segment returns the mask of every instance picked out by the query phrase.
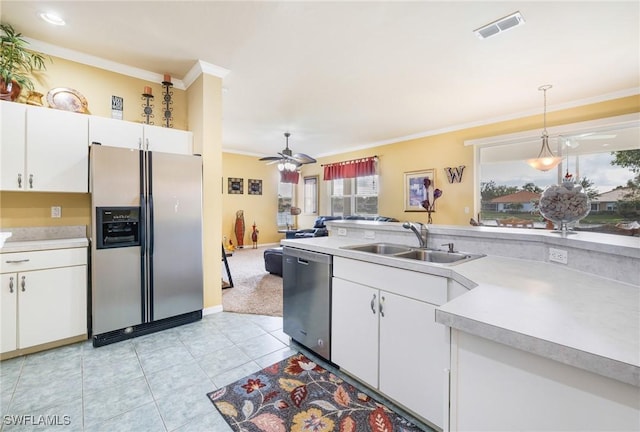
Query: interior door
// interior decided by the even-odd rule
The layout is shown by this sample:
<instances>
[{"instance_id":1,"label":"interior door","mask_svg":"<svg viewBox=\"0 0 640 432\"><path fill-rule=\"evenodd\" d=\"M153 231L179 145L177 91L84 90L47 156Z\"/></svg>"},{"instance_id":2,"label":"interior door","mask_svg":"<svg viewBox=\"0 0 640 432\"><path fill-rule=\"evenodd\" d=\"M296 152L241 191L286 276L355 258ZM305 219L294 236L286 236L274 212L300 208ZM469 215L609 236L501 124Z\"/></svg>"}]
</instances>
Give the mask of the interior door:
<instances>
[{"instance_id":1,"label":"interior door","mask_svg":"<svg viewBox=\"0 0 640 432\"><path fill-rule=\"evenodd\" d=\"M152 205L151 230L153 234L149 244L151 261L153 309L153 321L203 309L202 231L202 162L200 156L180 155L157 152L150 152L150 183L151 191L149 200Z\"/></svg>"}]
</instances>

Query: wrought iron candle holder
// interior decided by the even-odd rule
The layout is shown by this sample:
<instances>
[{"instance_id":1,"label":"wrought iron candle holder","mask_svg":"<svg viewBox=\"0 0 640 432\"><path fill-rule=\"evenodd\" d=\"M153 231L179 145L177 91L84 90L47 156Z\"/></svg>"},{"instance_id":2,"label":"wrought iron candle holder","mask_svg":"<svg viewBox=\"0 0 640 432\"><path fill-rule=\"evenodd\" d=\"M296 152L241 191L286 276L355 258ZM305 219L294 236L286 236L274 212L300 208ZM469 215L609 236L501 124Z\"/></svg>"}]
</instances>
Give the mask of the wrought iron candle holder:
<instances>
[{"instance_id":1,"label":"wrought iron candle holder","mask_svg":"<svg viewBox=\"0 0 640 432\"><path fill-rule=\"evenodd\" d=\"M164 120L164 126L168 128L173 128L173 122L172 113L173 109L172 105L173 105L172 97L173 93L172 89L173 85L171 81L167 80L165 75L165 79L162 84L164 91L164 97L163 95L164 103L164 114L163 112Z\"/></svg>"},{"instance_id":2,"label":"wrought iron candle holder","mask_svg":"<svg viewBox=\"0 0 640 432\"><path fill-rule=\"evenodd\" d=\"M141 98L145 103L142 104L143 110L142 117L146 119L143 121L147 124L152 125L155 123L149 119L154 118L153 109L154 105L152 103L154 97L151 93L151 89L149 87L145 87L145 92L141 94Z\"/></svg>"}]
</instances>

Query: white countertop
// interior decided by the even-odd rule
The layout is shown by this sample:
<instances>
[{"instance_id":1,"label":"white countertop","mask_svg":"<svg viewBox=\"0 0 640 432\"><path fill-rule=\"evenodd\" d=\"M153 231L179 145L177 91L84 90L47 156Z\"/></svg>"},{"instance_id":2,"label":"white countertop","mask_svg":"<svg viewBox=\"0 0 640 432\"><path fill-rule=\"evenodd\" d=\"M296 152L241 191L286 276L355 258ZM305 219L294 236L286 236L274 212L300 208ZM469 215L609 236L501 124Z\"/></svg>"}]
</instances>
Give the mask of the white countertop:
<instances>
[{"instance_id":1,"label":"white countertop","mask_svg":"<svg viewBox=\"0 0 640 432\"><path fill-rule=\"evenodd\" d=\"M7 253L46 250L61 249L70 248L87 247L89 243L88 238L84 237L82 238L54 239L50 240L34 240L22 241L6 242L0 249L0 253Z\"/></svg>"},{"instance_id":2,"label":"white countertop","mask_svg":"<svg viewBox=\"0 0 640 432\"><path fill-rule=\"evenodd\" d=\"M368 243L361 239L328 237L281 240L282 245L289 246L449 277L471 290L436 310L436 321L454 328L640 387L640 287L570 269L558 264L504 257L488 256L468 262L446 267L342 249L344 245Z\"/></svg>"},{"instance_id":3,"label":"white countertop","mask_svg":"<svg viewBox=\"0 0 640 432\"><path fill-rule=\"evenodd\" d=\"M21 227L4 229L0 233L4 241L0 242L0 253L22 252L82 247L87 247L89 243L86 233L86 226L52 226L50 227Z\"/></svg>"}]
</instances>

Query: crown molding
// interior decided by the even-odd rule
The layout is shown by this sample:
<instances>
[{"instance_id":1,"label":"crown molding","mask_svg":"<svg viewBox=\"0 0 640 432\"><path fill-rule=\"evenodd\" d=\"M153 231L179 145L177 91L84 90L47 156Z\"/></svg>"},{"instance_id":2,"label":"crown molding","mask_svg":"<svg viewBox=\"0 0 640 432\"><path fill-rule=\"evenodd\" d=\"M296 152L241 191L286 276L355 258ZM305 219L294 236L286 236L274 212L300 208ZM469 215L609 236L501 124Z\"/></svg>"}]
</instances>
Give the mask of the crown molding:
<instances>
[{"instance_id":1,"label":"crown molding","mask_svg":"<svg viewBox=\"0 0 640 432\"><path fill-rule=\"evenodd\" d=\"M162 82L165 75L126 65L88 54L70 49L47 43L36 39L25 37L24 39L31 44L29 48L47 55L61 58L94 67L151 82ZM223 78L230 72L228 69L198 60L181 81L173 76L172 80L174 89L186 90L195 80L201 74L208 74Z\"/></svg>"},{"instance_id":2,"label":"crown molding","mask_svg":"<svg viewBox=\"0 0 640 432\"><path fill-rule=\"evenodd\" d=\"M231 71L228 69L199 60L195 64L187 73L183 79L183 81L187 89L201 74L213 75L222 79Z\"/></svg>"}]
</instances>

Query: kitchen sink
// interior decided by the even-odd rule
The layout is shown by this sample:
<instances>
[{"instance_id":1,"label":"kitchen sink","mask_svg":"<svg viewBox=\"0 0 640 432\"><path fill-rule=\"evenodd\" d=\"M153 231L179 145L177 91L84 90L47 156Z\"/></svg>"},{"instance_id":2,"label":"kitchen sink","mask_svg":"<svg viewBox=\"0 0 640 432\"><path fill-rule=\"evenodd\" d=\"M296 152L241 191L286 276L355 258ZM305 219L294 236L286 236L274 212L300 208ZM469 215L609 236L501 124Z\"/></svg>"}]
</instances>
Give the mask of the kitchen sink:
<instances>
[{"instance_id":1,"label":"kitchen sink","mask_svg":"<svg viewBox=\"0 0 640 432\"><path fill-rule=\"evenodd\" d=\"M457 263L461 261L466 261L484 256L477 254L472 254L460 252L450 252L437 250L419 249L416 249L406 252L393 255L400 258L406 258L416 260L442 264L450 264Z\"/></svg>"},{"instance_id":2,"label":"kitchen sink","mask_svg":"<svg viewBox=\"0 0 640 432\"><path fill-rule=\"evenodd\" d=\"M386 243L373 243L364 245L344 246L341 248L356 251L376 254L390 257L407 259L426 262L443 265L453 265L479 258L485 256L482 254L474 254L463 252L451 252L440 250L425 249Z\"/></svg>"},{"instance_id":3,"label":"kitchen sink","mask_svg":"<svg viewBox=\"0 0 640 432\"><path fill-rule=\"evenodd\" d=\"M391 244L383 243L374 243L372 244L361 245L353 246L344 246L343 249L347 249L364 252L386 255L392 255L400 253L412 252L413 248L407 246Z\"/></svg>"}]
</instances>

